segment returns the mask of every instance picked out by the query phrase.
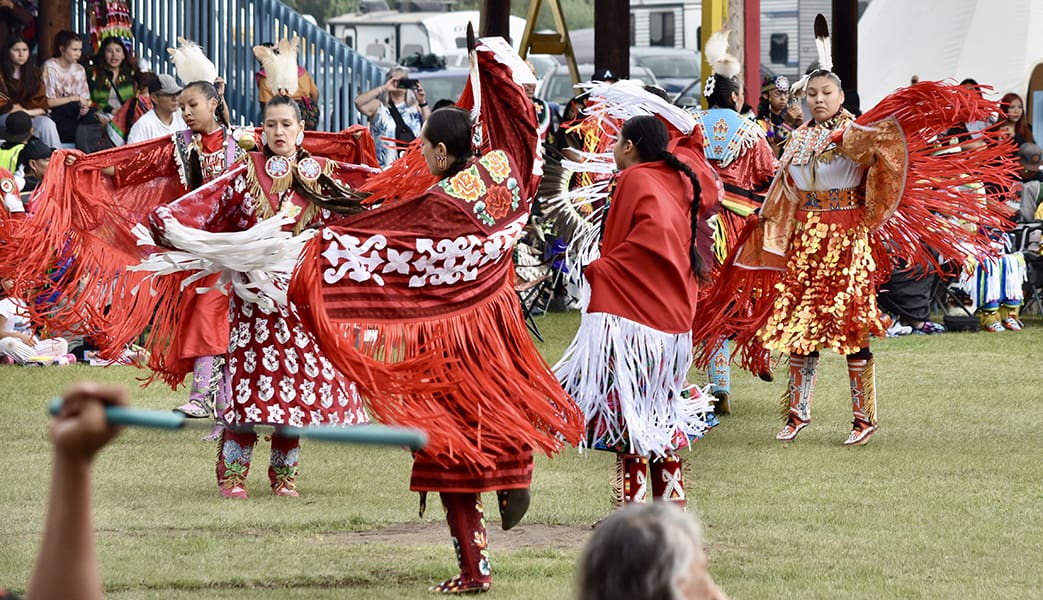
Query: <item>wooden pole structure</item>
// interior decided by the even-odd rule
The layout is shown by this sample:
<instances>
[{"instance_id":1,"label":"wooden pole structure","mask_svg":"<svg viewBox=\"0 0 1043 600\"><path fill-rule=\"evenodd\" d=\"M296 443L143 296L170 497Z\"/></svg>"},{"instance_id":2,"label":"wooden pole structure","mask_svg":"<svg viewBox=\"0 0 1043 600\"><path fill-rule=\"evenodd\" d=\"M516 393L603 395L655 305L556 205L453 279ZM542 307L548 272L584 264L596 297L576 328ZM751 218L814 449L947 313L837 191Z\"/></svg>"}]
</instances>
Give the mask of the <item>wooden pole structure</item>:
<instances>
[{"instance_id":1,"label":"wooden pole structure","mask_svg":"<svg viewBox=\"0 0 1043 600\"><path fill-rule=\"evenodd\" d=\"M513 42L510 37L509 23L510 11L510 0L481 0L480 7L479 37L494 36L499 36Z\"/></svg>"},{"instance_id":2,"label":"wooden pole structure","mask_svg":"<svg viewBox=\"0 0 1043 600\"><path fill-rule=\"evenodd\" d=\"M595 72L607 68L620 79L629 78L630 45L629 14L630 0L594 0L594 42Z\"/></svg>"},{"instance_id":3,"label":"wooden pole structure","mask_svg":"<svg viewBox=\"0 0 1043 600\"><path fill-rule=\"evenodd\" d=\"M705 48L706 42L713 33L721 29L727 18L728 12L728 0L705 0L702 5L702 33L700 43L700 48ZM701 72L701 80L704 86L707 79L712 75L712 70L709 64L703 58ZM700 94L702 104L705 109L707 105L705 98Z\"/></svg>"},{"instance_id":4,"label":"wooden pole structure","mask_svg":"<svg viewBox=\"0 0 1043 600\"><path fill-rule=\"evenodd\" d=\"M744 76L746 88L746 103L752 105L756 111L761 88L760 59L761 55L760 0L744 0L744 6L744 71Z\"/></svg>"},{"instance_id":5,"label":"wooden pole structure","mask_svg":"<svg viewBox=\"0 0 1043 600\"><path fill-rule=\"evenodd\" d=\"M72 30L72 0L52 0L39 3L39 8L37 22L37 32L38 54L41 62L52 56L56 48L53 48L53 41L56 34L62 30Z\"/></svg>"},{"instance_id":6,"label":"wooden pole structure","mask_svg":"<svg viewBox=\"0 0 1043 600\"><path fill-rule=\"evenodd\" d=\"M845 91L857 90L858 84L857 76L858 30L858 0L832 0L833 21L831 34L834 71L841 80Z\"/></svg>"}]
</instances>

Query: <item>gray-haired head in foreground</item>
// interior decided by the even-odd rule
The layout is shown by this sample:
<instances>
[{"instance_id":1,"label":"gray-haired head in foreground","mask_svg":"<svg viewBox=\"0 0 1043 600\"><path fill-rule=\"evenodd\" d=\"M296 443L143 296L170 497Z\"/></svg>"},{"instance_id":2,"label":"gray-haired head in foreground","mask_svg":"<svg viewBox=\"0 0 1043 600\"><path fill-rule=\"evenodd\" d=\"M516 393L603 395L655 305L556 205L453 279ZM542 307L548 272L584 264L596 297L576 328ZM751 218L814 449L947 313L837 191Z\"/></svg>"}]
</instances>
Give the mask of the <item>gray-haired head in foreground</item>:
<instances>
[{"instance_id":1,"label":"gray-haired head in foreground","mask_svg":"<svg viewBox=\"0 0 1043 600\"><path fill-rule=\"evenodd\" d=\"M669 503L629 504L611 514L599 524L587 542L581 557L578 578L578 600L684 600L678 584L688 576L692 564L703 552L701 532L695 518Z\"/></svg>"}]
</instances>

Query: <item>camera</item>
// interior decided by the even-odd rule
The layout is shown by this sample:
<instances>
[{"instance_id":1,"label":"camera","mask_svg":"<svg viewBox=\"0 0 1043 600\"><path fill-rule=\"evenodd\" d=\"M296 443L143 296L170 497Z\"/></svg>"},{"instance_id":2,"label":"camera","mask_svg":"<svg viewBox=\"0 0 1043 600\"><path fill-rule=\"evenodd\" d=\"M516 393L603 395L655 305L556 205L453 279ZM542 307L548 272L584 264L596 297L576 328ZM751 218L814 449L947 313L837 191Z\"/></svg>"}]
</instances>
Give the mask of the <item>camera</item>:
<instances>
[{"instance_id":1,"label":"camera","mask_svg":"<svg viewBox=\"0 0 1043 600\"><path fill-rule=\"evenodd\" d=\"M415 79L413 79L406 77L404 77L397 80L397 87L401 89L416 89L418 85L419 81Z\"/></svg>"}]
</instances>

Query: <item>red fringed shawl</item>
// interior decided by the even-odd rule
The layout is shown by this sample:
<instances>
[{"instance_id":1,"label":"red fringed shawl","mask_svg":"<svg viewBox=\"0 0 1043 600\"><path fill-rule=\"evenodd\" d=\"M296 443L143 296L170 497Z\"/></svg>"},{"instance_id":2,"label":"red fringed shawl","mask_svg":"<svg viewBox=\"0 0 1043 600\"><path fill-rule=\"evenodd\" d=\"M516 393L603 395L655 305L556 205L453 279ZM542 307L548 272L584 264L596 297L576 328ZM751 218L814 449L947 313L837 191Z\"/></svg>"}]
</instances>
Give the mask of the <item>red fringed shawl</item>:
<instances>
[{"instance_id":1,"label":"red fringed shawl","mask_svg":"<svg viewBox=\"0 0 1043 600\"><path fill-rule=\"evenodd\" d=\"M181 298L180 285L184 275L146 280L148 273L126 271L127 266L136 265L153 249L137 246L131 229L157 207L169 203L186 192L176 166L171 138L161 138L88 155L60 150L54 154L45 177L31 199L31 217L4 232L8 243L0 246L1 274L15 281L18 296L38 299L29 305L35 321L54 332L90 335L112 356L118 356L124 345L136 339L154 322L174 323L183 313L179 302L158 303L161 298ZM356 126L339 133L307 133L303 147L316 154L344 162L376 165L372 139L366 127ZM169 342L170 332L152 331L150 335L151 365L173 387L184 379L186 363L176 364L181 351ZM100 172L107 166L116 166L116 178L105 176ZM64 160L73 154L77 161L69 167Z\"/></svg>"},{"instance_id":2,"label":"red fringed shawl","mask_svg":"<svg viewBox=\"0 0 1043 600\"><path fill-rule=\"evenodd\" d=\"M422 454L440 464L480 470L493 467L496 456L509 456L537 449L549 454L580 439L583 418L534 346L525 327L513 286L513 247L527 221L529 180L536 142L536 126L530 101L510 78L509 68L480 51L483 130L494 150L483 155L454 176L438 181L426 171L418 144L381 175L370 179L367 185L384 203L378 208L327 226L307 246L291 283L290 296L306 323L317 332L324 354L349 376L367 356L384 361L392 370L413 369L409 375L434 387L394 399L366 397L371 416L384 423L423 428L431 438ZM448 369L418 371L399 361L440 356ZM466 91L460 103L466 106L470 95Z\"/></svg>"}]
</instances>

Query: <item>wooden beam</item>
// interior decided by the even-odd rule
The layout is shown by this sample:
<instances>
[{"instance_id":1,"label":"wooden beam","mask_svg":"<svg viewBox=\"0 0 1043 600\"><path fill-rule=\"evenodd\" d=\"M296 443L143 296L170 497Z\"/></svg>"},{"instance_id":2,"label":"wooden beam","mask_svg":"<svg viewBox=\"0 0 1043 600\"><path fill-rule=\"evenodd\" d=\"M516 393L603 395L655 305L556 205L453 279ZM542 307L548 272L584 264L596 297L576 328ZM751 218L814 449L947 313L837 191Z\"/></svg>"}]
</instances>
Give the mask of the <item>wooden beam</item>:
<instances>
[{"instance_id":1,"label":"wooden beam","mask_svg":"<svg viewBox=\"0 0 1043 600\"><path fill-rule=\"evenodd\" d=\"M51 0L40 2L36 27L37 33L38 52L41 62L52 56L57 49L53 47L54 36L61 30L73 30L72 23L72 0Z\"/></svg>"},{"instance_id":2,"label":"wooden beam","mask_svg":"<svg viewBox=\"0 0 1043 600\"><path fill-rule=\"evenodd\" d=\"M594 0L594 55L595 71L609 69L622 80L630 77L629 67L630 57L629 53L630 41L630 0Z\"/></svg>"},{"instance_id":3,"label":"wooden beam","mask_svg":"<svg viewBox=\"0 0 1043 600\"><path fill-rule=\"evenodd\" d=\"M751 105L756 110L761 91L760 59L761 55L761 21L760 0L744 0L744 76L746 88L746 103Z\"/></svg>"},{"instance_id":4,"label":"wooden beam","mask_svg":"<svg viewBox=\"0 0 1043 600\"><path fill-rule=\"evenodd\" d=\"M845 91L857 90L858 84L857 76L858 30L858 0L832 0L833 21L831 29L831 41L834 67L834 71L841 80Z\"/></svg>"},{"instance_id":5,"label":"wooden beam","mask_svg":"<svg viewBox=\"0 0 1043 600\"><path fill-rule=\"evenodd\" d=\"M728 0L704 0L702 7L702 34L700 42L700 48L705 48L706 42L712 34L720 30L727 20L728 12ZM702 61L701 79L703 86L712 73L712 69L704 58ZM700 94L702 104L704 108L707 106L705 98Z\"/></svg>"},{"instance_id":6,"label":"wooden beam","mask_svg":"<svg viewBox=\"0 0 1043 600\"><path fill-rule=\"evenodd\" d=\"M510 37L509 21L510 13L510 0L481 0L480 7L479 37L494 36L499 36L513 42Z\"/></svg>"}]
</instances>

